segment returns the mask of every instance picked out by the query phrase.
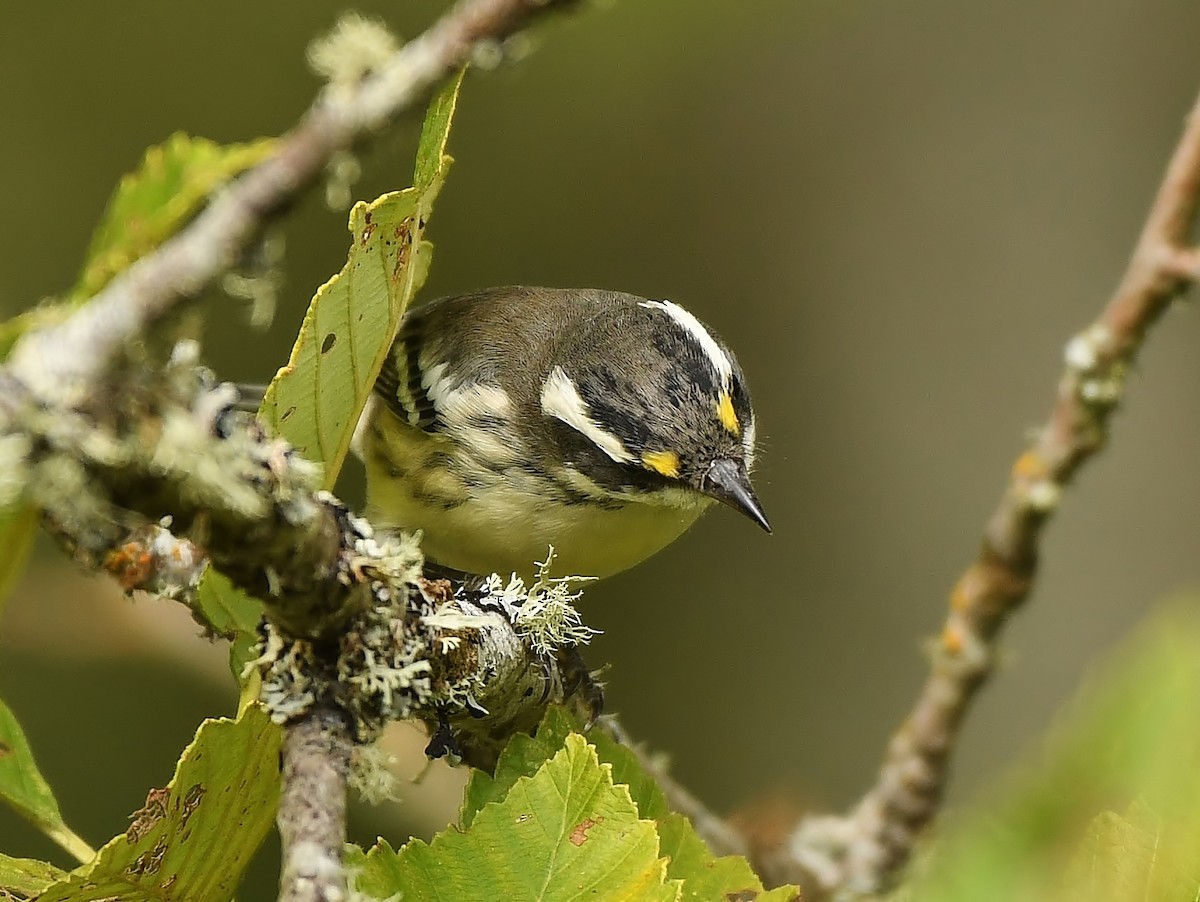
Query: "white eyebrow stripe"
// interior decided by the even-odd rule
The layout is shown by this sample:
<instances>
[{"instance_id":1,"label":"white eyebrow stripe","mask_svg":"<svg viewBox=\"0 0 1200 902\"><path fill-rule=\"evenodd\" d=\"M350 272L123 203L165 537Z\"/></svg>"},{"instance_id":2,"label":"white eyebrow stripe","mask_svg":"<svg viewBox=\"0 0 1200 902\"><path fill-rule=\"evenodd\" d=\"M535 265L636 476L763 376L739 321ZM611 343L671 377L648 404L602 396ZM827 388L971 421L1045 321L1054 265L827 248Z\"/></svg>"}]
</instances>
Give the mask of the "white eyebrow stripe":
<instances>
[{"instance_id":1,"label":"white eyebrow stripe","mask_svg":"<svg viewBox=\"0 0 1200 902\"><path fill-rule=\"evenodd\" d=\"M592 419L588 406L579 394L575 385L561 367L557 366L552 369L541 390L540 401L543 412L560 420L586 437L610 458L619 463L628 463L635 459L619 438L604 429Z\"/></svg>"},{"instance_id":2,"label":"white eyebrow stripe","mask_svg":"<svg viewBox=\"0 0 1200 902\"><path fill-rule=\"evenodd\" d=\"M756 432L756 421L752 414L748 423L744 428L742 441L744 460L747 470L751 470L755 458Z\"/></svg>"},{"instance_id":3,"label":"white eyebrow stripe","mask_svg":"<svg viewBox=\"0 0 1200 902\"><path fill-rule=\"evenodd\" d=\"M733 372L732 362L727 354L699 320L686 309L668 300L639 302L642 307L661 309L689 334L702 349L718 374L723 388L729 390Z\"/></svg>"}]
</instances>

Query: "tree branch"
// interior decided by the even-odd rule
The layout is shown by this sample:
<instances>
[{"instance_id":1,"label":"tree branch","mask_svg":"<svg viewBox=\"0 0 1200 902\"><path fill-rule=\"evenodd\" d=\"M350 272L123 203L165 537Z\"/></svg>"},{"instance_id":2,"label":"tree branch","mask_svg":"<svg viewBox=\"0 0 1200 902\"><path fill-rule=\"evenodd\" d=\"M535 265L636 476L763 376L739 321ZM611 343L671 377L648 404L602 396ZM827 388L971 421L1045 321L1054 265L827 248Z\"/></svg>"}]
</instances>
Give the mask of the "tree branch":
<instances>
[{"instance_id":1,"label":"tree branch","mask_svg":"<svg viewBox=\"0 0 1200 902\"><path fill-rule=\"evenodd\" d=\"M760 870L774 882L800 880L824 894L837 889L866 894L886 888L909 859L916 840L938 811L957 737L974 698L993 670L1002 627L1028 596L1035 576L1039 540L1065 489L1082 465L1106 444L1110 417L1122 398L1125 378L1148 330L1177 296L1197 279L1199 254L1189 243L1200 201L1200 99L1191 112L1122 280L1098 319L1066 345L1066 363L1049 416L1031 447L1015 461L1005 493L987 525L980 552L955 585L929 674L911 712L890 741L878 781L847 818L809 818L801 823L785 847L759 851Z\"/></svg>"},{"instance_id":2,"label":"tree branch","mask_svg":"<svg viewBox=\"0 0 1200 902\"><path fill-rule=\"evenodd\" d=\"M29 335L13 350L13 365L27 376L27 386L39 397L51 395L74 402L131 338L141 334L234 265L266 223L320 177L332 156L362 141L420 101L432 87L467 61L478 46L495 46L540 15L576 4L577 0L462 0L424 33L408 43L356 85L339 85L322 93L295 127L281 138L273 154L236 180L182 231L114 278L89 304L61 326Z\"/></svg>"},{"instance_id":3,"label":"tree branch","mask_svg":"<svg viewBox=\"0 0 1200 902\"><path fill-rule=\"evenodd\" d=\"M343 902L347 897L347 876L342 865L342 851L346 838L346 790L353 740L344 715L334 707L320 705L290 723L285 735L282 753L282 791L277 818L284 853L280 881L279 902Z\"/></svg>"}]
</instances>

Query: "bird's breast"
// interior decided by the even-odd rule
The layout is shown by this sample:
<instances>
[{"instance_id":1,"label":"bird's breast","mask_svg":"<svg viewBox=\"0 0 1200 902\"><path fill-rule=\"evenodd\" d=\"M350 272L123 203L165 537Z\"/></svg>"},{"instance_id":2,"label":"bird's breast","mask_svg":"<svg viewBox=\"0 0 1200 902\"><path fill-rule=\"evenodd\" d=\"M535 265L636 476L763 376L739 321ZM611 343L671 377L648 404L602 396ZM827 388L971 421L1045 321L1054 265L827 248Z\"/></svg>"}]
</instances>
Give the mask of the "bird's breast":
<instances>
[{"instance_id":1,"label":"bird's breast","mask_svg":"<svg viewBox=\"0 0 1200 902\"><path fill-rule=\"evenodd\" d=\"M355 438L355 450L367 467L368 516L380 527L423 531L422 547L428 558L445 566L473 573L531 576L552 545L556 552L554 575L606 577L637 564L679 537L703 513L709 499L682 489L626 498L604 491L578 472L562 466L550 473L531 466L526 449L513 437L494 431L473 433L469 442L454 434L422 432L369 405Z\"/></svg>"}]
</instances>

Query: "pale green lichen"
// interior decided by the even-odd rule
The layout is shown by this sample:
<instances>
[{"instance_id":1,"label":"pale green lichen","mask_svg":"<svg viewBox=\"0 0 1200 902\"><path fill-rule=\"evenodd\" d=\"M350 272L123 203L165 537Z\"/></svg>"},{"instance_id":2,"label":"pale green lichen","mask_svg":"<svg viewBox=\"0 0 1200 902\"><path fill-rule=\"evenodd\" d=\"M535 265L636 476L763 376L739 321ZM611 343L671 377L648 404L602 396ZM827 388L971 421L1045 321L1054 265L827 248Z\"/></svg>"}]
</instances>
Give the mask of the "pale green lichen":
<instances>
[{"instance_id":1,"label":"pale green lichen","mask_svg":"<svg viewBox=\"0 0 1200 902\"><path fill-rule=\"evenodd\" d=\"M22 434L10 434L0 436L0 510L6 509L16 503L24 491L29 479L28 460L32 445L30 439Z\"/></svg>"},{"instance_id":2,"label":"pale green lichen","mask_svg":"<svg viewBox=\"0 0 1200 902\"><path fill-rule=\"evenodd\" d=\"M366 18L354 11L342 15L332 29L325 35L313 41L307 50L307 60L312 70L335 86L354 85L384 64L397 50L397 40L382 22Z\"/></svg>"},{"instance_id":3,"label":"pale green lichen","mask_svg":"<svg viewBox=\"0 0 1200 902\"><path fill-rule=\"evenodd\" d=\"M362 168L357 156L348 150L335 152L326 167L325 203L328 208L334 211L343 211L349 208L353 199L353 186L361 176Z\"/></svg>"},{"instance_id":4,"label":"pale green lichen","mask_svg":"<svg viewBox=\"0 0 1200 902\"><path fill-rule=\"evenodd\" d=\"M351 758L348 783L368 804L377 804L387 801L400 801L399 782L391 768L398 760L377 742L355 747Z\"/></svg>"},{"instance_id":5,"label":"pale green lichen","mask_svg":"<svg viewBox=\"0 0 1200 902\"><path fill-rule=\"evenodd\" d=\"M588 643L599 632L583 624L581 616L573 604L583 593L572 588L592 579L574 576L554 578L549 576L555 553L551 546L545 562L540 562L533 582L527 589L522 579L514 575L504 587L500 588L500 579L493 575L494 583L489 583L516 606L517 610L514 627L538 654L547 656L562 648Z\"/></svg>"}]
</instances>

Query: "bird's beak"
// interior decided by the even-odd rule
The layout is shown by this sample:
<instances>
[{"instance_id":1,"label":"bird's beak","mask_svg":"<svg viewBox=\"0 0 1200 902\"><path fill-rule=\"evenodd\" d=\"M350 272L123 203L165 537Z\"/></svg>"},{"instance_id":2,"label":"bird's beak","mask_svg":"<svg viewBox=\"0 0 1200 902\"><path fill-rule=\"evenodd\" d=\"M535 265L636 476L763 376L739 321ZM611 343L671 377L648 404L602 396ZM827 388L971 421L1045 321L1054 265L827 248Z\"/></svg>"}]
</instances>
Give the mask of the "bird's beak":
<instances>
[{"instance_id":1,"label":"bird's beak","mask_svg":"<svg viewBox=\"0 0 1200 902\"><path fill-rule=\"evenodd\" d=\"M743 462L732 459L718 459L711 464L701 481L700 488L701 492L732 507L747 516L768 533L772 532L770 524L751 486L749 475Z\"/></svg>"}]
</instances>

